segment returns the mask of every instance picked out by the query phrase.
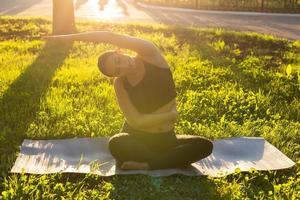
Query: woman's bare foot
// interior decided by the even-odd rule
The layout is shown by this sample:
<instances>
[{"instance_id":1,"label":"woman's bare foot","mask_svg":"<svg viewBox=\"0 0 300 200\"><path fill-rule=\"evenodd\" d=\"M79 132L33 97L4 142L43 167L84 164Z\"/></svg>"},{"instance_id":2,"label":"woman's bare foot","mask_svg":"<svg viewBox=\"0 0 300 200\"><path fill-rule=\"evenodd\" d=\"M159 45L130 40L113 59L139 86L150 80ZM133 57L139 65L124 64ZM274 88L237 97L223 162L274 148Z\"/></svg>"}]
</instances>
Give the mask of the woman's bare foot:
<instances>
[{"instance_id":1,"label":"woman's bare foot","mask_svg":"<svg viewBox=\"0 0 300 200\"><path fill-rule=\"evenodd\" d=\"M122 163L121 168L121 169L130 170L145 170L149 169L149 167L148 163L144 162L127 161L126 161Z\"/></svg>"}]
</instances>

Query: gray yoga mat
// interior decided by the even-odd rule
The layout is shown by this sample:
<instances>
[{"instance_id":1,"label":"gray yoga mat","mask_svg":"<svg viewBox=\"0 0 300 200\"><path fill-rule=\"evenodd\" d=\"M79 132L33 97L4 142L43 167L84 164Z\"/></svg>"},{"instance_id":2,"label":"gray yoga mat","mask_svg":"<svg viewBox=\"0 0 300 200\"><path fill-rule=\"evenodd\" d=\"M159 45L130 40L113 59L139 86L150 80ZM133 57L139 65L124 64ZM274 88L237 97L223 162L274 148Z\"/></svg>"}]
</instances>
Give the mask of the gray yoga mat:
<instances>
[{"instance_id":1,"label":"gray yoga mat","mask_svg":"<svg viewBox=\"0 0 300 200\"><path fill-rule=\"evenodd\" d=\"M80 138L52 140L24 140L22 144L20 153L11 171L13 173L19 173L44 174L64 172L75 173L91 173L103 176L109 176L117 174L146 174L152 176L166 176L174 174L195 175L209 175L215 177L223 176L232 173L238 168L242 171L247 171L254 167L257 170L274 170L292 167L295 163L267 141L259 137L241 137L218 140L214 141L214 149L212 154L208 157L192 164L189 168L179 169L178 168L158 170L122 170L117 167L115 160L110 153L108 149L108 137L101 137L97 138Z\"/></svg>"}]
</instances>

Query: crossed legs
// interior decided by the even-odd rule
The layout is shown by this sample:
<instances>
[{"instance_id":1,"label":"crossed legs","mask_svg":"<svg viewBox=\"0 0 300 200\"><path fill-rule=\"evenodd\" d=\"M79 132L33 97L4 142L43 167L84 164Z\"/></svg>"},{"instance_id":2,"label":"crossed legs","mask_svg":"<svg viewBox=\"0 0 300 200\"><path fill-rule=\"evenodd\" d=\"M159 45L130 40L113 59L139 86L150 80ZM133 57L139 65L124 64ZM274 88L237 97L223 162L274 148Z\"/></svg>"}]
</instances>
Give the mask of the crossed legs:
<instances>
[{"instance_id":1,"label":"crossed legs","mask_svg":"<svg viewBox=\"0 0 300 200\"><path fill-rule=\"evenodd\" d=\"M187 166L192 163L204 158L210 155L212 151L213 147L212 142L207 139L198 136L186 135L176 135L176 137L170 139L165 137L160 138L159 133L151 135L155 142L149 143L149 139L142 140L138 138L133 135L126 133L120 133L111 137L109 141L109 148L112 154L121 165L121 167L129 169L139 168L144 169L158 169L183 167Z\"/></svg>"}]
</instances>

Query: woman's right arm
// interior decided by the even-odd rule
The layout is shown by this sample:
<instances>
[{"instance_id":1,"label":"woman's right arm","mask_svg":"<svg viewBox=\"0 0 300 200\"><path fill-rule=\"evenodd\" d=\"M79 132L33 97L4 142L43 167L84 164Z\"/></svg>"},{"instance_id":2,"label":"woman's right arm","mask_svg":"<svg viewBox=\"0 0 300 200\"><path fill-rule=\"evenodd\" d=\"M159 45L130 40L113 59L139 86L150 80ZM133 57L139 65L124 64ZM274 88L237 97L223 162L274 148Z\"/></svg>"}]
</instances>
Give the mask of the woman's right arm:
<instances>
[{"instance_id":1,"label":"woman's right arm","mask_svg":"<svg viewBox=\"0 0 300 200\"><path fill-rule=\"evenodd\" d=\"M150 41L134 37L128 35L120 34L108 31L97 31L93 32L87 32L79 33L64 35L59 35L47 36L44 38L51 40L69 40L73 41L74 40L91 42L106 43L112 44L117 46L121 48L130 49L138 53L138 54L147 56L151 55L155 56L155 54L159 53L159 51L155 45L151 42Z\"/></svg>"}]
</instances>

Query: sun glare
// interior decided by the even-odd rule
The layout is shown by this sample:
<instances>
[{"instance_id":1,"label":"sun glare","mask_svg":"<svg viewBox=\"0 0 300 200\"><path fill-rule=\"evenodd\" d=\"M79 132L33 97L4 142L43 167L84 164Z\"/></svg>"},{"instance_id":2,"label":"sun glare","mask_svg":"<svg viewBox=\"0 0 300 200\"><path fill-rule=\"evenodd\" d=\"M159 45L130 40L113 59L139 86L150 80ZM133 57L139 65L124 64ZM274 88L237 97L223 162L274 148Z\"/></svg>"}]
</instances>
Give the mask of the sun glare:
<instances>
[{"instance_id":1,"label":"sun glare","mask_svg":"<svg viewBox=\"0 0 300 200\"><path fill-rule=\"evenodd\" d=\"M124 2L120 0L89 0L83 4L78 11L78 15L84 13L84 15L88 18L90 18L102 20L116 19L117 18L124 17L124 6L123 9L119 2ZM76 0L79 1L81 0Z\"/></svg>"}]
</instances>

